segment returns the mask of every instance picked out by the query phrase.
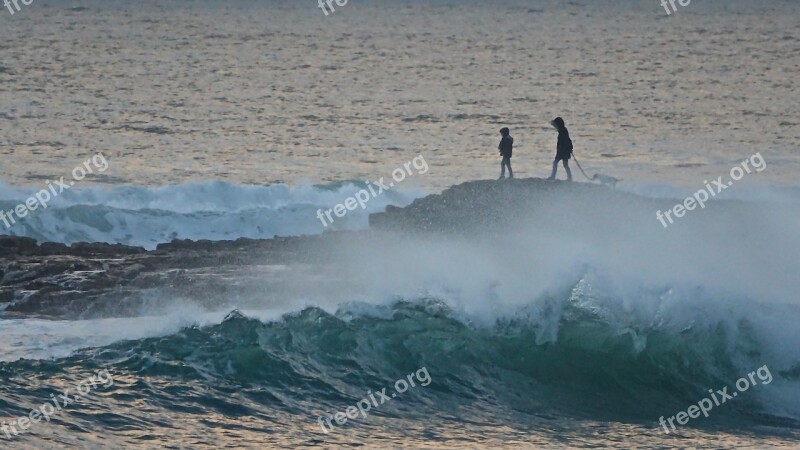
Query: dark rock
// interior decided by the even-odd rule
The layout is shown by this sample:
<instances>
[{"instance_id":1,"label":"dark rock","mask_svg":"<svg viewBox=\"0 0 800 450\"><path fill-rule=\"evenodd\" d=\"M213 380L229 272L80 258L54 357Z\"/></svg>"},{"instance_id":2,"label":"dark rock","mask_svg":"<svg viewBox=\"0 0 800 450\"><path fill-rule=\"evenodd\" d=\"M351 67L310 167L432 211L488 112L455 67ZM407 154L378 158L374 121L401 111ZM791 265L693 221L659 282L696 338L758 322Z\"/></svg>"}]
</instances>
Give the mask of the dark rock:
<instances>
[{"instance_id":1,"label":"dark rock","mask_svg":"<svg viewBox=\"0 0 800 450\"><path fill-rule=\"evenodd\" d=\"M145 249L141 247L134 247L121 244L94 243L78 242L80 243L75 243L70 246L70 254L80 256L110 256L129 255L141 253L146 253Z\"/></svg>"},{"instance_id":2,"label":"dark rock","mask_svg":"<svg viewBox=\"0 0 800 450\"><path fill-rule=\"evenodd\" d=\"M6 303L11 302L14 300L15 294L14 290L7 289L9 290L0 290L0 303Z\"/></svg>"},{"instance_id":3,"label":"dark rock","mask_svg":"<svg viewBox=\"0 0 800 450\"><path fill-rule=\"evenodd\" d=\"M213 246L213 242L209 240L197 240L195 244L194 249L199 250L211 251Z\"/></svg>"},{"instance_id":4,"label":"dark rock","mask_svg":"<svg viewBox=\"0 0 800 450\"><path fill-rule=\"evenodd\" d=\"M156 249L159 251L168 251L189 250L194 249L195 245L194 241L187 239L179 240L181 239L173 239L170 243L166 243L158 244Z\"/></svg>"},{"instance_id":5,"label":"dark rock","mask_svg":"<svg viewBox=\"0 0 800 450\"><path fill-rule=\"evenodd\" d=\"M50 242L46 242L40 245L40 253L43 255L59 255L68 254L69 248L66 244L60 243Z\"/></svg>"},{"instance_id":6,"label":"dark rock","mask_svg":"<svg viewBox=\"0 0 800 450\"><path fill-rule=\"evenodd\" d=\"M369 220L371 229L378 230L420 233L445 233L451 235L460 235L472 232L500 232L513 223L521 223L521 217L536 214L543 206L554 204L567 199L579 206L590 205L600 200L628 204L644 199L633 195L614 191L591 183L553 182L535 178L498 181L492 180L471 181L446 189L441 193L418 199L405 208L389 207L382 213L371 214Z\"/></svg>"},{"instance_id":7,"label":"dark rock","mask_svg":"<svg viewBox=\"0 0 800 450\"><path fill-rule=\"evenodd\" d=\"M37 240L27 237L10 236L2 235L0 238L0 255L13 255L17 254L22 255L29 255L38 253Z\"/></svg>"}]
</instances>

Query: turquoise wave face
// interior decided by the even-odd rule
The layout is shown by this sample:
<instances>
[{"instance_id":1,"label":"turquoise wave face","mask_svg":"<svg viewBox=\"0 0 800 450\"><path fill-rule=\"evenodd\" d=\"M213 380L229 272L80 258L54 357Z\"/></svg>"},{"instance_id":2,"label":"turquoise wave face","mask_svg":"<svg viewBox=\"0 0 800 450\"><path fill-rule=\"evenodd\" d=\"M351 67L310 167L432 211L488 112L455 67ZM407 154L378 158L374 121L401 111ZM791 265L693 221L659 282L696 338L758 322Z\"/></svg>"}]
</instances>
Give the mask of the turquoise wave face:
<instances>
[{"instance_id":1,"label":"turquoise wave face","mask_svg":"<svg viewBox=\"0 0 800 450\"><path fill-rule=\"evenodd\" d=\"M707 396L707 389L733 385L745 366L758 370L762 349L747 322L728 330L723 324L712 331L688 329L676 334L667 331L619 329L592 310L570 302L550 305L557 318L556 339L541 340L547 331L527 320L524 310L513 320L500 320L492 327L478 327L460 320L454 312L435 298L412 302L400 301L385 307L374 307L366 314L343 309L333 315L311 307L268 324L233 311L220 325L187 328L171 336L120 342L104 348L82 350L72 357L51 361L22 361L0 364L4 412L11 416L24 415L31 405L88 374L107 369L114 377L114 387L92 394L80 413L105 422L103 412L122 404L146 405L149 410L167 415L200 414L224 417L289 417L310 423L350 406L424 367L429 379L428 386L411 389L376 413L379 417L418 421L430 416L486 421L500 420L529 425L547 417L649 424L662 416L670 416ZM734 401L716 409L713 415L698 426L734 427L744 425L797 426L795 419L773 414L762 407L762 394L778 384L798 386L800 366L793 371L771 372L769 384L763 379ZM124 408L126 418L145 424L150 420L139 409Z\"/></svg>"}]
</instances>

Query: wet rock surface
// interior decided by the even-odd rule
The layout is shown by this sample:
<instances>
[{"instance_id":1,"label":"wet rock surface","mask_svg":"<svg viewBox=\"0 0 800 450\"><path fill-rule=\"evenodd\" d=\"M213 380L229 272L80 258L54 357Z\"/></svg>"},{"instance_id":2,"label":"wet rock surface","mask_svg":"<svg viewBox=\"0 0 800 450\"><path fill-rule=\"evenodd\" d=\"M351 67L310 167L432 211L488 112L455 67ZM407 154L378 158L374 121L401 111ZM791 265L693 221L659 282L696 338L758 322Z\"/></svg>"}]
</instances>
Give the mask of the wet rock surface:
<instances>
[{"instance_id":1,"label":"wet rock surface","mask_svg":"<svg viewBox=\"0 0 800 450\"><path fill-rule=\"evenodd\" d=\"M477 233L490 240L493 233L528 232L535 228L551 229L555 238L567 237L574 227L590 224L618 226L620 215L628 221L639 220L648 227L661 227L655 219L655 210L671 208L675 200L653 200L586 183L549 182L541 179L516 179L500 181L488 180L467 182L415 201L405 208L390 207L384 212L370 215L370 230L351 232L327 232L321 235L258 240L243 238L232 241L178 240L158 245L154 251L117 244L95 243L76 243L69 246L57 243L39 243L27 237L0 236L0 308L2 317L88 318L109 315L133 314L155 301L168 303L181 296L212 301L254 293L265 296L312 291L301 282L284 282L279 267L296 266L324 268L326 263L340 261L351 247L366 246L376 253L383 253L389 235L417 234L454 236ZM269 273L270 283L253 282L265 277ZM237 274L246 274L247 280L236 279ZM734 215L729 207L721 213ZM148 295L155 288L160 295ZM313 283L326 283L312 277Z\"/></svg>"},{"instance_id":2,"label":"wet rock surface","mask_svg":"<svg viewBox=\"0 0 800 450\"><path fill-rule=\"evenodd\" d=\"M181 240L159 245L157 250L148 252L141 248L100 243L64 245L49 243L38 245L33 239L9 236L0 236L0 246L4 252L0 258L0 301L3 305L3 317L88 318L105 314L112 304L116 315L125 314L125 300L129 309L141 307L147 300L143 294L152 288L171 289L183 288L182 292L208 295L215 292L214 286L204 285L204 280L186 276L199 271L220 273L256 265L305 263L312 264L320 262L326 257L325 248L338 245L346 245L346 240L357 239L356 233L339 232L318 236L292 237L263 240L244 239L218 242ZM215 291L225 292L224 286Z\"/></svg>"}]
</instances>

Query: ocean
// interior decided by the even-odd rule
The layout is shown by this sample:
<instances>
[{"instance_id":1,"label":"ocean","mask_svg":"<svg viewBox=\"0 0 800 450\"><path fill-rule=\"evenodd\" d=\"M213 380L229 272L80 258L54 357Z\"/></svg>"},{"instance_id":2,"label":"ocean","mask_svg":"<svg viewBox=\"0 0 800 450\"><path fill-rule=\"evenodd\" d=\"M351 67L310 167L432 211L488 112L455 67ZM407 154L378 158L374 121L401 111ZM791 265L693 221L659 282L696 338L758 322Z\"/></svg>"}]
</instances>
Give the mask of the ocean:
<instances>
[{"instance_id":1,"label":"ocean","mask_svg":"<svg viewBox=\"0 0 800 450\"><path fill-rule=\"evenodd\" d=\"M95 242L141 247L150 253L104 256L74 253L22 254L0 251L0 443L3 448L800 448L800 306L798 299L800 124L800 4L792 0L696 0L668 15L658 0L555 1L349 0L326 16L315 1L20 1L0 10L0 234L63 244ZM563 116L574 144L573 177L583 183L596 172L621 179L615 194L582 204L537 187L535 218L516 210L488 214L484 198L450 186L498 177L498 129L508 126L514 139L513 169L517 178L545 178L550 172L558 135L548 122ZM369 215L398 209L413 211L432 222L454 210L468 218L443 236L380 234ZM188 253L151 271L148 258L167 261L163 244L184 240L241 242L240 253ZM688 210L663 228L649 202L657 202L666 211L720 179L726 183L703 208ZM312 235L307 245L264 250L249 241ZM466 235L467 222L498 221L498 234ZM759 154L765 167L734 177L732 169ZM335 208L382 183L392 186L372 192L362 206ZM85 290L85 282L105 278L112 280ZM114 267L127 267L127 276L112 278ZM425 168L408 164L424 157Z\"/></svg>"}]
</instances>

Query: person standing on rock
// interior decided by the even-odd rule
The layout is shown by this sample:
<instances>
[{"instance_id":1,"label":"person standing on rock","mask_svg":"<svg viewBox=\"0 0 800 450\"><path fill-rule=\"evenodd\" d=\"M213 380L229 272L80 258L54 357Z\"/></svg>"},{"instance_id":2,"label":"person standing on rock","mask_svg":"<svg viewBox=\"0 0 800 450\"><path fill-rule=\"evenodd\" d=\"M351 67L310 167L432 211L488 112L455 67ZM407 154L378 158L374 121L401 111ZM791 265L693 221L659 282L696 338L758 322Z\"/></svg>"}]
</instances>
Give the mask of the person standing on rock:
<instances>
[{"instance_id":1,"label":"person standing on rock","mask_svg":"<svg viewBox=\"0 0 800 450\"><path fill-rule=\"evenodd\" d=\"M505 169L508 168L509 174L509 178L514 178L511 166L511 162L513 143L513 139L510 135L509 128L505 127L499 131L502 137L498 148L502 157L501 166L501 173L499 180L505 179Z\"/></svg>"},{"instance_id":2,"label":"person standing on rock","mask_svg":"<svg viewBox=\"0 0 800 450\"><path fill-rule=\"evenodd\" d=\"M559 162L562 162L567 174L568 181L572 181L572 177L568 162L572 155L573 145L563 119L560 117L556 117L550 124L555 127L558 132L557 151L555 159L553 163L551 176L546 180L555 180Z\"/></svg>"}]
</instances>

